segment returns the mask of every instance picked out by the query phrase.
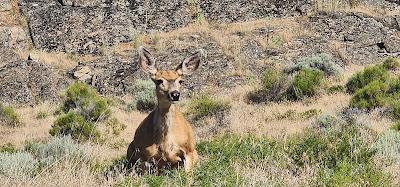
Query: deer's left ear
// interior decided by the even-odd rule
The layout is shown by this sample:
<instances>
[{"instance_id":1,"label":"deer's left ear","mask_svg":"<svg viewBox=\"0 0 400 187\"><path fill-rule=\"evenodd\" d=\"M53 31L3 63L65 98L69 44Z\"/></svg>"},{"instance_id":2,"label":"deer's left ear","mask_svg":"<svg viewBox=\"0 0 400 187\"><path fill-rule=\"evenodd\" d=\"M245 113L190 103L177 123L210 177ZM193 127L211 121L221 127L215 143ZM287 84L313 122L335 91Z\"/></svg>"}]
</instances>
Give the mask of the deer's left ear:
<instances>
[{"instance_id":1,"label":"deer's left ear","mask_svg":"<svg viewBox=\"0 0 400 187\"><path fill-rule=\"evenodd\" d=\"M191 74L199 68L201 62L201 58L203 51L201 50L199 50L191 56L185 59L176 69L177 73L181 75L189 75Z\"/></svg>"}]
</instances>

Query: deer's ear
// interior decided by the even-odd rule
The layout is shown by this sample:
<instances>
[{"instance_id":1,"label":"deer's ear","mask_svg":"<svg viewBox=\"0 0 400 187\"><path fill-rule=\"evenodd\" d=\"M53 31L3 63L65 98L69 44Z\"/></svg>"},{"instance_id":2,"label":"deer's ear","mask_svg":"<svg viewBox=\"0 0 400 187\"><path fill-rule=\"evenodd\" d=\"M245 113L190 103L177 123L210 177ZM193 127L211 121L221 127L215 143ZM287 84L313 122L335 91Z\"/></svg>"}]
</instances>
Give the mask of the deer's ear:
<instances>
[{"instance_id":1,"label":"deer's ear","mask_svg":"<svg viewBox=\"0 0 400 187\"><path fill-rule=\"evenodd\" d=\"M199 68L201 61L201 56L203 52L201 50L195 53L191 56L185 59L176 69L177 73L181 75L189 75L191 74Z\"/></svg>"},{"instance_id":2,"label":"deer's ear","mask_svg":"<svg viewBox=\"0 0 400 187\"><path fill-rule=\"evenodd\" d=\"M154 75L158 72L156 65L155 60L149 51L142 46L141 45L138 49L139 56L139 60L140 68L145 72Z\"/></svg>"}]
</instances>

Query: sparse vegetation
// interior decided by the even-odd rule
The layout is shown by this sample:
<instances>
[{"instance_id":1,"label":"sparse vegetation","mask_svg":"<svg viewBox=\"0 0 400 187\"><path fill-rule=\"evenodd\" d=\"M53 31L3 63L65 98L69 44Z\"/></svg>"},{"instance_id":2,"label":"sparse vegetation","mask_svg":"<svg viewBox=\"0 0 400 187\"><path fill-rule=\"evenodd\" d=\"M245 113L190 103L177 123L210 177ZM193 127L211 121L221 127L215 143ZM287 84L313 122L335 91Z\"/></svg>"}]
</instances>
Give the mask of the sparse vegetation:
<instances>
[{"instance_id":1,"label":"sparse vegetation","mask_svg":"<svg viewBox=\"0 0 400 187\"><path fill-rule=\"evenodd\" d=\"M230 109L230 103L225 101L220 100L207 95L203 95L193 99L189 105L190 109L190 113L194 115L196 118L200 118L211 115L216 114L214 113L225 111Z\"/></svg>"},{"instance_id":2,"label":"sparse vegetation","mask_svg":"<svg viewBox=\"0 0 400 187\"><path fill-rule=\"evenodd\" d=\"M1 146L0 149L0 153L13 153L17 152L17 150L11 143L7 143L7 144Z\"/></svg>"},{"instance_id":3,"label":"sparse vegetation","mask_svg":"<svg viewBox=\"0 0 400 187\"><path fill-rule=\"evenodd\" d=\"M45 111L39 111L36 116L36 119L44 119L48 117L50 115Z\"/></svg>"},{"instance_id":4,"label":"sparse vegetation","mask_svg":"<svg viewBox=\"0 0 400 187\"><path fill-rule=\"evenodd\" d=\"M395 70L399 68L400 67L400 63L399 59L393 57L390 57L386 58L383 62L383 67L388 70Z\"/></svg>"},{"instance_id":5,"label":"sparse vegetation","mask_svg":"<svg viewBox=\"0 0 400 187\"><path fill-rule=\"evenodd\" d=\"M9 106L4 106L1 102L0 105L0 124L3 124L12 127L18 127L23 125L22 121L21 120L20 116L13 108Z\"/></svg>"}]
</instances>

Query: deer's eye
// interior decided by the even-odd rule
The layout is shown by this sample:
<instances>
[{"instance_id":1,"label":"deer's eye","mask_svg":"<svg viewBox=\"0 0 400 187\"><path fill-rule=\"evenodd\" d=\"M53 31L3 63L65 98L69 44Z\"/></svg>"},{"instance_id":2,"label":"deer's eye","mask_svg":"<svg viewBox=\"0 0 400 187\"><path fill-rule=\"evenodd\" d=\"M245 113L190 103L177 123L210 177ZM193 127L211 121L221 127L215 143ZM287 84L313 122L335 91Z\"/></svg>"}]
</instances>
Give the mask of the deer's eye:
<instances>
[{"instance_id":1,"label":"deer's eye","mask_svg":"<svg viewBox=\"0 0 400 187\"><path fill-rule=\"evenodd\" d=\"M163 80L159 79L160 80L155 80L156 85L161 85L163 82Z\"/></svg>"},{"instance_id":2,"label":"deer's eye","mask_svg":"<svg viewBox=\"0 0 400 187\"><path fill-rule=\"evenodd\" d=\"M180 79L179 84L183 84L184 82L185 81L181 80Z\"/></svg>"}]
</instances>

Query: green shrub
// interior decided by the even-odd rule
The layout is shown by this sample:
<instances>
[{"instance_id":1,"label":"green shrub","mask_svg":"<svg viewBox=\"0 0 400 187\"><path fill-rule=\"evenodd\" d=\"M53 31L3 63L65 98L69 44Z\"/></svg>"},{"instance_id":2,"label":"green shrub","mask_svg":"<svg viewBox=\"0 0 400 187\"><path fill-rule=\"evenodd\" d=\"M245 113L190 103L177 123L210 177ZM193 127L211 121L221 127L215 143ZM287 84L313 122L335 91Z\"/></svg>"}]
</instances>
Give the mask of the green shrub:
<instances>
[{"instance_id":1,"label":"green shrub","mask_svg":"<svg viewBox=\"0 0 400 187\"><path fill-rule=\"evenodd\" d=\"M295 99L301 99L305 97L310 97L315 95L317 91L320 87L322 83L324 73L322 71L313 69L303 69L294 77L292 94L293 93L292 97Z\"/></svg>"},{"instance_id":2,"label":"green shrub","mask_svg":"<svg viewBox=\"0 0 400 187\"><path fill-rule=\"evenodd\" d=\"M89 162L91 158L89 153L85 147L79 144L75 143L71 136L65 136L61 137L53 137L46 143L33 143L26 145L26 149L29 153L33 154L40 164L45 167L50 166L57 162L63 161L68 159L73 160L75 164L80 164Z\"/></svg>"},{"instance_id":3,"label":"green shrub","mask_svg":"<svg viewBox=\"0 0 400 187\"><path fill-rule=\"evenodd\" d=\"M65 113L67 113L71 110L74 110L78 114L83 116L87 121L92 122L100 121L106 119L111 115L111 111L108 105L108 101L99 96L99 95L95 89L90 88L87 84L77 82L70 85L66 91L65 96L65 100L63 108L62 108Z\"/></svg>"},{"instance_id":4,"label":"green shrub","mask_svg":"<svg viewBox=\"0 0 400 187\"><path fill-rule=\"evenodd\" d=\"M99 140L100 138L100 133L96 128L95 124L92 123L87 121L84 117L72 111L71 111L66 114L59 116L52 126L50 130L50 134L53 136L58 136L71 135L73 139L75 139L81 141L86 141L90 139L95 140Z\"/></svg>"},{"instance_id":5,"label":"green shrub","mask_svg":"<svg viewBox=\"0 0 400 187\"><path fill-rule=\"evenodd\" d=\"M399 68L400 67L400 63L399 59L393 57L390 57L386 58L383 62L383 67L388 70L395 70Z\"/></svg>"},{"instance_id":6,"label":"green shrub","mask_svg":"<svg viewBox=\"0 0 400 187\"><path fill-rule=\"evenodd\" d=\"M11 143L7 143L7 144L1 146L0 149L0 153L13 153L17 152L17 150Z\"/></svg>"},{"instance_id":7,"label":"green shrub","mask_svg":"<svg viewBox=\"0 0 400 187\"><path fill-rule=\"evenodd\" d=\"M18 127L23 125L23 124L18 113L11 107L7 106L4 106L1 102L0 104L0 124L4 124L11 127Z\"/></svg>"},{"instance_id":8,"label":"green shrub","mask_svg":"<svg viewBox=\"0 0 400 187\"><path fill-rule=\"evenodd\" d=\"M296 64L289 66L285 67L285 72L291 73L299 71L305 69L317 69L323 71L326 75L339 77L343 73L343 69L339 66L333 62L331 56L325 53L321 53L313 56L300 59Z\"/></svg>"},{"instance_id":9,"label":"green shrub","mask_svg":"<svg viewBox=\"0 0 400 187\"><path fill-rule=\"evenodd\" d=\"M351 93L353 93L360 89L361 89L365 86L374 81L379 81L385 83L389 82L390 76L386 69L379 65L374 66L365 68L363 71L357 73L350 78L346 84L347 91Z\"/></svg>"},{"instance_id":10,"label":"green shrub","mask_svg":"<svg viewBox=\"0 0 400 187\"><path fill-rule=\"evenodd\" d=\"M375 108L384 106L386 102L386 93L389 89L388 85L382 82L378 81L373 81L364 87L356 91L356 92L351 99L350 104L351 107L353 107L361 109L366 109L371 110Z\"/></svg>"},{"instance_id":11,"label":"green shrub","mask_svg":"<svg viewBox=\"0 0 400 187\"><path fill-rule=\"evenodd\" d=\"M215 113L222 112L228 110L230 110L231 106L230 103L211 97L207 95L204 95L199 97L192 99L189 105L190 111L196 118L199 118L215 114Z\"/></svg>"},{"instance_id":12,"label":"green shrub","mask_svg":"<svg viewBox=\"0 0 400 187\"><path fill-rule=\"evenodd\" d=\"M152 80L147 80L137 79L134 85L135 93L134 99L128 106L128 110L136 109L140 111L148 111L152 110L156 106L157 100L155 92L155 86Z\"/></svg>"},{"instance_id":13,"label":"green shrub","mask_svg":"<svg viewBox=\"0 0 400 187\"><path fill-rule=\"evenodd\" d=\"M275 85L276 85L279 80L284 76L279 70L273 69L266 69L262 74L261 80L262 82L262 89L268 91Z\"/></svg>"},{"instance_id":14,"label":"green shrub","mask_svg":"<svg viewBox=\"0 0 400 187\"><path fill-rule=\"evenodd\" d=\"M19 152L15 153L0 153L0 175L2 175L11 178L19 178L23 179L24 178L31 177L37 172L38 168L38 163L31 154L22 152Z\"/></svg>"}]
</instances>

